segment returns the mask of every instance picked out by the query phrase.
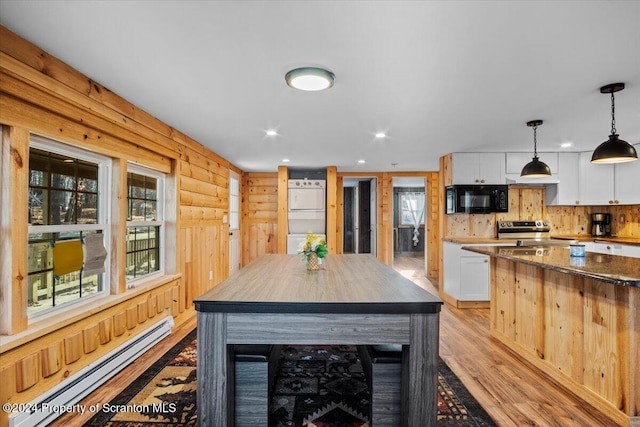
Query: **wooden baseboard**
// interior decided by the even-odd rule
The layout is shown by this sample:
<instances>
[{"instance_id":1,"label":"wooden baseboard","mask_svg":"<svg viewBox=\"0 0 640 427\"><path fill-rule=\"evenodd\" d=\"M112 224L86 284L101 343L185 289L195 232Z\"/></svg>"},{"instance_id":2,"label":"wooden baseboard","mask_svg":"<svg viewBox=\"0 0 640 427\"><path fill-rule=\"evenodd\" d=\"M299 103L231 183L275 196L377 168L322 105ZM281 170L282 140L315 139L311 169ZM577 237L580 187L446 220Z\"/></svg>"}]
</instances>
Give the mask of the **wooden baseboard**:
<instances>
[{"instance_id":1,"label":"wooden baseboard","mask_svg":"<svg viewBox=\"0 0 640 427\"><path fill-rule=\"evenodd\" d=\"M440 297L443 301L459 309L485 308L490 308L490 301L471 301L459 300L452 296L445 293L446 292L441 292Z\"/></svg>"}]
</instances>

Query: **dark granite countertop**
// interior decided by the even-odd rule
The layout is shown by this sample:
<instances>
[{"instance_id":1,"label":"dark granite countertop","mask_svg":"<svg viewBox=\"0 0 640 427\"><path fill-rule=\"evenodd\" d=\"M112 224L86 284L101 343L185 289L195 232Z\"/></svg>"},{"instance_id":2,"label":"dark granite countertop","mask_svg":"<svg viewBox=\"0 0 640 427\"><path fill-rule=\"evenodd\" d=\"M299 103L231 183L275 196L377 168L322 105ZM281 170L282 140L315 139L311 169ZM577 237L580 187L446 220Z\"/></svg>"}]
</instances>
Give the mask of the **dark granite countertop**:
<instances>
[{"instance_id":1,"label":"dark granite countertop","mask_svg":"<svg viewBox=\"0 0 640 427\"><path fill-rule=\"evenodd\" d=\"M570 257L568 248L549 246L514 247L510 246L464 246L463 249L495 257L532 265L561 272L590 278L622 286L635 287L640 287L640 258L627 257L614 255L587 252L585 257Z\"/></svg>"}]
</instances>

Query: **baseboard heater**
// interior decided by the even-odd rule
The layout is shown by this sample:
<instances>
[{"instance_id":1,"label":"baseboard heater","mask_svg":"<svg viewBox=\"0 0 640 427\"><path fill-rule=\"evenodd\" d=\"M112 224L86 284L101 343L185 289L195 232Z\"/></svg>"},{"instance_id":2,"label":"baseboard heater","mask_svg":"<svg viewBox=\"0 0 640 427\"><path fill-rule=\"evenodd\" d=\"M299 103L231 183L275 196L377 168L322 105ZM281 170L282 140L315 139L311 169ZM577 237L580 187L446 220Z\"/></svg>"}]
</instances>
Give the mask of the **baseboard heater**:
<instances>
[{"instance_id":1,"label":"baseboard heater","mask_svg":"<svg viewBox=\"0 0 640 427\"><path fill-rule=\"evenodd\" d=\"M9 416L9 427L29 427L37 425L45 425L64 413L44 409L66 407L74 405L120 371L170 333L174 325L173 317L169 316L140 334L136 336L59 384L34 400L24 405L24 408L32 408L22 412L14 413Z\"/></svg>"}]
</instances>

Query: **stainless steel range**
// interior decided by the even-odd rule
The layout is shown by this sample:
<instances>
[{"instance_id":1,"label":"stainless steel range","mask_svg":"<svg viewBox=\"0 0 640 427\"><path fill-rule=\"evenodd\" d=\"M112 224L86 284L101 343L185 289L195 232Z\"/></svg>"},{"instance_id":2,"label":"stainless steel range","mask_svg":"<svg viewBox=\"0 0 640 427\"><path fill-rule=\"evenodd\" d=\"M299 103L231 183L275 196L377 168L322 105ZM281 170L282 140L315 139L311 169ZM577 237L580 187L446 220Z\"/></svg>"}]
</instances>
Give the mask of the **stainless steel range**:
<instances>
[{"instance_id":1,"label":"stainless steel range","mask_svg":"<svg viewBox=\"0 0 640 427\"><path fill-rule=\"evenodd\" d=\"M516 246L562 246L567 247L574 241L564 240L555 240L550 238L550 223L546 220L534 220L530 221L498 221L497 225L498 235L498 239L517 239Z\"/></svg>"}]
</instances>

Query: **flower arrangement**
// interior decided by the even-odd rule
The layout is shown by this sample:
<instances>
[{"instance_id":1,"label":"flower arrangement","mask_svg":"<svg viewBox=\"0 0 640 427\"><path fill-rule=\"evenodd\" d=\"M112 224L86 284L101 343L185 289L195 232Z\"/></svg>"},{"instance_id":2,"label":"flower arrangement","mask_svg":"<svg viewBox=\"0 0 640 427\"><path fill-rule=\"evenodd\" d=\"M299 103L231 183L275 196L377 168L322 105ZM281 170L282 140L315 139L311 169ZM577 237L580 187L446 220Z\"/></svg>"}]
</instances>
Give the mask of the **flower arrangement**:
<instances>
[{"instance_id":1,"label":"flower arrangement","mask_svg":"<svg viewBox=\"0 0 640 427\"><path fill-rule=\"evenodd\" d=\"M321 259L326 257L328 253L328 250L325 239L309 231L304 241L300 245L298 249L298 253L301 254L306 263L309 270L315 270L319 269L319 264L321 263Z\"/></svg>"}]
</instances>

